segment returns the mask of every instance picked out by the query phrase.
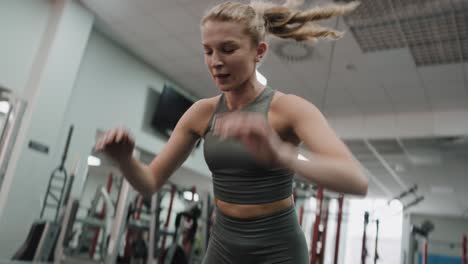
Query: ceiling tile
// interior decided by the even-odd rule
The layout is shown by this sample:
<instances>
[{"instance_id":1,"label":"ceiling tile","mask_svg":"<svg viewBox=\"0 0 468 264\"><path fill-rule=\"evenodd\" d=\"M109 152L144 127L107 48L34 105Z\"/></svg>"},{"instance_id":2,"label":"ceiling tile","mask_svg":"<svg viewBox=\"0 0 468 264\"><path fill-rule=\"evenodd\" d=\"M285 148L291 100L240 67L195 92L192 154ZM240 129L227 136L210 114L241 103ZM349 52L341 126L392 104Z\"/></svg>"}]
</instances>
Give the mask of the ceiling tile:
<instances>
[{"instance_id":1,"label":"ceiling tile","mask_svg":"<svg viewBox=\"0 0 468 264\"><path fill-rule=\"evenodd\" d=\"M464 83L463 68L462 64L451 64L448 65L424 67L420 68L421 75L425 83L431 102L435 109L450 107L453 109L462 107L468 105L468 100L467 91L464 87Z\"/></svg>"},{"instance_id":2,"label":"ceiling tile","mask_svg":"<svg viewBox=\"0 0 468 264\"><path fill-rule=\"evenodd\" d=\"M419 103L415 103L408 100L408 102L403 101L397 101L394 105L396 112L400 113L417 112L421 112L421 111L425 112L431 110L430 108L429 110L429 106L423 107L424 103L420 101Z\"/></svg>"},{"instance_id":3,"label":"ceiling tile","mask_svg":"<svg viewBox=\"0 0 468 264\"><path fill-rule=\"evenodd\" d=\"M326 117L331 119L335 117L338 117L345 118L348 116L352 116L354 117L359 115L362 113L361 110L354 106L349 105L341 106L335 105L331 106L325 105L325 108L320 110L324 113Z\"/></svg>"}]
</instances>

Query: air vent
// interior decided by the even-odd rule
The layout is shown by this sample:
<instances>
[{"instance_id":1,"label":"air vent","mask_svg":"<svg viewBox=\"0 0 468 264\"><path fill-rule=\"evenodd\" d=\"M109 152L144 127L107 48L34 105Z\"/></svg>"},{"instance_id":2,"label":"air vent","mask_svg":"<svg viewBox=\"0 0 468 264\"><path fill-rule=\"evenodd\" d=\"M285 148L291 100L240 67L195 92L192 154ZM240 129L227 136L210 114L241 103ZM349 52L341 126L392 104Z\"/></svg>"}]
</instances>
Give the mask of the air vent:
<instances>
[{"instance_id":1,"label":"air vent","mask_svg":"<svg viewBox=\"0 0 468 264\"><path fill-rule=\"evenodd\" d=\"M284 61L294 62L307 60L311 58L313 54L313 47L304 43L299 42L291 40L277 40L271 44L275 53L278 57Z\"/></svg>"}]
</instances>

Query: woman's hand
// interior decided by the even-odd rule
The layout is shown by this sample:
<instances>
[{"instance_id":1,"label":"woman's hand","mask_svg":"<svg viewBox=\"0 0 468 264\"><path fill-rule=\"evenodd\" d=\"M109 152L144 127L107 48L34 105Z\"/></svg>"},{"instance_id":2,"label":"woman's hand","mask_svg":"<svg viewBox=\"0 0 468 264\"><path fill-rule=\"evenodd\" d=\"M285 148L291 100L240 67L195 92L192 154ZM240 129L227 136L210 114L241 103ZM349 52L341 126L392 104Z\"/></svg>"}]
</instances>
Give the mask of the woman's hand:
<instances>
[{"instance_id":1,"label":"woman's hand","mask_svg":"<svg viewBox=\"0 0 468 264\"><path fill-rule=\"evenodd\" d=\"M99 151L104 153L117 163L121 165L131 160L133 152L135 145L135 141L124 128L115 128L106 132L100 137L95 146L95 150Z\"/></svg>"},{"instance_id":2,"label":"woman's hand","mask_svg":"<svg viewBox=\"0 0 468 264\"><path fill-rule=\"evenodd\" d=\"M287 167L294 157L296 149L293 145L283 142L262 114L251 112L233 112L235 113L218 114L216 117L213 133L222 138L235 138L241 141L255 158L261 163L269 165L275 164L279 164Z\"/></svg>"}]
</instances>

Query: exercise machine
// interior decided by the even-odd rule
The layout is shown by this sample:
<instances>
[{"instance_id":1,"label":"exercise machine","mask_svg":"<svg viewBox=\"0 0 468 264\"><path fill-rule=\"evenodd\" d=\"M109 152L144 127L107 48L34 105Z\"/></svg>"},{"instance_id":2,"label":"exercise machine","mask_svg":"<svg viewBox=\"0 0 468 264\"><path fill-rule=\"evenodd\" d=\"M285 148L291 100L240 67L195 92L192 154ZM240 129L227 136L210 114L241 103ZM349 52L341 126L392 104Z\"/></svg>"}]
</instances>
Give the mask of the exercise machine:
<instances>
[{"instance_id":1,"label":"exercise machine","mask_svg":"<svg viewBox=\"0 0 468 264\"><path fill-rule=\"evenodd\" d=\"M74 164L70 179L64 165L66 161L69 146L73 131L73 125L69 130L67 139L61 162L57 168L53 170L50 176L44 201L40 214L40 220L35 221L32 225L25 241L19 249L13 254L12 260L32 261L49 261L53 260L53 253L58 237L60 230L60 214L62 211L63 204L67 202L73 183L74 176L77 168L77 163ZM52 220L44 220L44 214L47 209L52 209L54 217Z\"/></svg>"}]
</instances>

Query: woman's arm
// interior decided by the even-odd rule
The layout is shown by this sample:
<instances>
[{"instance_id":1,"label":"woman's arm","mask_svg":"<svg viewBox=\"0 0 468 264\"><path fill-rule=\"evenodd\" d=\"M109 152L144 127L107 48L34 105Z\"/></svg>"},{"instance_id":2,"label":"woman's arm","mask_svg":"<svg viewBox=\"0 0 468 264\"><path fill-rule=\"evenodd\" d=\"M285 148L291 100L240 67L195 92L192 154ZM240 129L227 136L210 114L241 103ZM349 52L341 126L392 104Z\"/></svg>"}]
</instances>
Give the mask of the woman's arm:
<instances>
[{"instance_id":1,"label":"woman's arm","mask_svg":"<svg viewBox=\"0 0 468 264\"><path fill-rule=\"evenodd\" d=\"M295 133L313 155L306 161L297 159L297 148L291 144L287 143L283 144L280 151L280 162L292 169L299 175L324 188L339 192L361 195L366 195L368 186L368 180L360 166L354 159L351 153L343 142L339 139L335 133L330 127L322 114L314 105L299 97L292 95L284 95L278 99L278 107L286 113L287 117L290 122Z\"/></svg>"},{"instance_id":2,"label":"woman's arm","mask_svg":"<svg viewBox=\"0 0 468 264\"><path fill-rule=\"evenodd\" d=\"M96 150L102 150L111 156L118 164L124 176L137 191L145 195L150 195L159 190L173 173L188 157L207 123L212 110L209 103L204 99L195 103L186 111L177 124L168 141L161 151L153 160L150 164L146 165L137 160L130 155L128 150L129 146L128 142L131 142L131 150L133 150L133 141L126 133L121 131L113 132L108 132L100 142L96 145Z\"/></svg>"}]
</instances>

